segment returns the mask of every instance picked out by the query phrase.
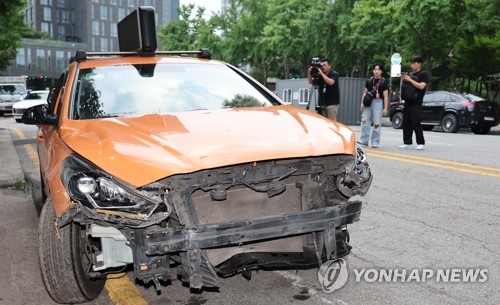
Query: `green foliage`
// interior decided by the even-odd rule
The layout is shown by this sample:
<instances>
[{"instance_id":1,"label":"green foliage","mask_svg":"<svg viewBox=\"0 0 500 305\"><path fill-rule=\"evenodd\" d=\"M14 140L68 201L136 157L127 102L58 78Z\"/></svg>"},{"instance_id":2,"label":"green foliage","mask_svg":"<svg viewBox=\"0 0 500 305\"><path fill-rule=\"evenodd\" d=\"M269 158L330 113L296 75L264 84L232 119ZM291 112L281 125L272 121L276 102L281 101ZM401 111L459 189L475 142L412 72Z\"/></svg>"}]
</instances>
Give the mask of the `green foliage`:
<instances>
[{"instance_id":1,"label":"green foliage","mask_svg":"<svg viewBox=\"0 0 500 305\"><path fill-rule=\"evenodd\" d=\"M248 107L259 107L264 106L254 97L249 95L245 95L237 94L233 99L229 100L225 100L223 106L225 108L229 108Z\"/></svg>"},{"instance_id":2,"label":"green foliage","mask_svg":"<svg viewBox=\"0 0 500 305\"><path fill-rule=\"evenodd\" d=\"M23 29L22 30L21 34L22 38L39 39L48 40L52 40L54 39L49 33L37 31L31 28L27 27Z\"/></svg>"},{"instance_id":3,"label":"green foliage","mask_svg":"<svg viewBox=\"0 0 500 305\"><path fill-rule=\"evenodd\" d=\"M24 15L22 10L26 4L24 0L5 0L0 2L0 33L2 33L0 36L0 71L5 69L8 65L10 60L15 59L17 53L17 49L20 47L22 34L25 30L26 27L23 21L24 19Z\"/></svg>"},{"instance_id":4,"label":"green foliage","mask_svg":"<svg viewBox=\"0 0 500 305\"><path fill-rule=\"evenodd\" d=\"M461 75L471 79L481 78L486 79L487 75L498 73L500 72L500 32L497 32L495 36L491 37L483 36L476 36L470 41L462 39L457 42L452 67Z\"/></svg>"},{"instance_id":5,"label":"green foliage","mask_svg":"<svg viewBox=\"0 0 500 305\"><path fill-rule=\"evenodd\" d=\"M288 78L299 75L303 76L312 57L328 57L334 69L341 75L361 77L368 77L371 73L369 67L376 62L383 62L389 71L391 54L397 52L403 57L402 71L410 71L409 58L415 54L420 54L426 59L424 68L430 73L432 81L448 87L452 74L474 79L499 71L498 62L500 21L499 16L500 0L338 0L334 1L320 0L230 0L230 7L224 12L217 14L206 20L202 19L203 10L193 13L194 6L184 6L179 9L181 20L170 22L161 32L160 37L166 49L196 49L207 46L215 57L236 65L249 64L251 68L250 73L263 83L267 77ZM447 56L451 49L455 55L452 59Z\"/></svg>"}]
</instances>

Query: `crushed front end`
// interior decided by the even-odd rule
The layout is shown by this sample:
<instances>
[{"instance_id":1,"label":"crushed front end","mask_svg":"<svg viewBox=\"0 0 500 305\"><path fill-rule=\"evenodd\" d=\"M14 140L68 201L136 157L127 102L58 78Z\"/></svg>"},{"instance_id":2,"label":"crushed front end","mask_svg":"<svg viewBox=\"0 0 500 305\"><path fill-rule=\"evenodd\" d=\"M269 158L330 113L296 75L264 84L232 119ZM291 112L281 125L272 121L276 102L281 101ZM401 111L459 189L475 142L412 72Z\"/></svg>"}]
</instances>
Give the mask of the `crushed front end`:
<instances>
[{"instance_id":1,"label":"crushed front end","mask_svg":"<svg viewBox=\"0 0 500 305\"><path fill-rule=\"evenodd\" d=\"M218 287L217 278L242 273L249 278L253 269L302 268L322 265L324 261L347 255L350 249L347 225L359 220L362 203L350 197L367 194L372 178L363 149L358 145L356 155L334 155L254 162L171 176L137 189L101 171L80 157L72 155L65 162L61 177L74 205L59 218L61 226L73 221L87 228L89 239L97 240L89 254L92 258L93 266L90 272L92 277L99 277L130 264L134 265L135 277L146 282L153 281L159 290L161 281L172 279L172 268L176 269L178 276L193 288Z\"/></svg>"}]
</instances>

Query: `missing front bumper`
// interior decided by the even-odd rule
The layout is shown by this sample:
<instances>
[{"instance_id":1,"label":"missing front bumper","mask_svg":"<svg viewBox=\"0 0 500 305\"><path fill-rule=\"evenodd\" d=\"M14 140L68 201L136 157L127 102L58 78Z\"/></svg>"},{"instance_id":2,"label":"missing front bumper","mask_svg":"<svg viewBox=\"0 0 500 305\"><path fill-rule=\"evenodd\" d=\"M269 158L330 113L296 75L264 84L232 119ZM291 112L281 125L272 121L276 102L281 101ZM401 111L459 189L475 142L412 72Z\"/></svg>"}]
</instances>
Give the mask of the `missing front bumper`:
<instances>
[{"instance_id":1,"label":"missing front bumper","mask_svg":"<svg viewBox=\"0 0 500 305\"><path fill-rule=\"evenodd\" d=\"M159 255L195 249L205 249L235 245L263 240L303 234L331 229L352 223L359 220L362 202L358 201L353 201L340 205L313 210L268 217L223 223L202 225L197 225L190 228L172 229L151 229L144 232L145 240L145 254L150 255Z\"/></svg>"},{"instance_id":2,"label":"missing front bumper","mask_svg":"<svg viewBox=\"0 0 500 305\"><path fill-rule=\"evenodd\" d=\"M304 239L304 252L307 252L307 240L314 246L308 248L310 253L300 253L302 265L320 265L323 260L337 257L337 248L340 243L347 247L345 236L342 240L337 240L340 232L346 232L341 234L347 234L346 225L359 220L362 203L358 201L352 201L335 206L275 216L212 224L204 224L193 226L189 228L169 229L161 228L148 228L142 232L140 249L144 249L145 256L152 257L158 257L180 253L183 258L183 277L188 279L191 288L198 289L205 286L215 285L215 276L217 272L227 275L252 267L258 267L259 263L250 264L246 267L243 262L239 268L232 271L228 269L228 263L222 264L221 269L215 272L214 268L207 259L205 250L223 248L227 250L258 242L282 239L294 236ZM280 264L275 262L263 262L274 267ZM292 261L288 262L284 261L282 265L294 264ZM207 277L207 270L214 276ZM213 279L207 285L207 278ZM140 274L136 275L141 278Z\"/></svg>"}]
</instances>

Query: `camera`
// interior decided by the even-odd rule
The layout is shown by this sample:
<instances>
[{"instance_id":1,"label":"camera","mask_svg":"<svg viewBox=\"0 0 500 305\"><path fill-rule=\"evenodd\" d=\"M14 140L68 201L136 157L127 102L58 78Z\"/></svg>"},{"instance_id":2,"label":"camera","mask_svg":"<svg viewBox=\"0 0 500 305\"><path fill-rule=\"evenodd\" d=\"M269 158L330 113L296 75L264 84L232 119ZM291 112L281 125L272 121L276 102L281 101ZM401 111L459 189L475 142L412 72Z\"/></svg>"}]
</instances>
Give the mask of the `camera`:
<instances>
[{"instance_id":1,"label":"camera","mask_svg":"<svg viewBox=\"0 0 500 305\"><path fill-rule=\"evenodd\" d=\"M312 58L311 62L310 63L311 71L311 75L314 81L314 84L318 84L319 80L319 70L323 65L320 59L320 58L315 57L317 58Z\"/></svg>"},{"instance_id":2,"label":"camera","mask_svg":"<svg viewBox=\"0 0 500 305\"><path fill-rule=\"evenodd\" d=\"M311 70L317 74L318 73L318 69L322 67L323 64L319 58L313 58L310 63L310 65L312 68Z\"/></svg>"}]
</instances>

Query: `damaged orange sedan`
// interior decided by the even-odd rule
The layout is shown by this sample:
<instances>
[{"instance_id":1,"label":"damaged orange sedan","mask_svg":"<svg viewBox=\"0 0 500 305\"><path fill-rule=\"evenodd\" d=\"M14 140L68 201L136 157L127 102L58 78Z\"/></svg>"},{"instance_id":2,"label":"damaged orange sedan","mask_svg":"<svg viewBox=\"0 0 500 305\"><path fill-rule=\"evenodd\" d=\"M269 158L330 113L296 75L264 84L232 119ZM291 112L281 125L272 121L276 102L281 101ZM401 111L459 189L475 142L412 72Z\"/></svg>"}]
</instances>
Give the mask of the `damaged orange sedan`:
<instances>
[{"instance_id":1,"label":"damaged orange sedan","mask_svg":"<svg viewBox=\"0 0 500 305\"><path fill-rule=\"evenodd\" d=\"M174 277L179 277L192 288L218 287L218 278L240 273L249 278L253 269L316 268L325 261L347 255L350 249L347 225L359 220L362 202L349 198L368 192L372 179L363 149L356 145L354 133L350 128L302 108L286 105L267 89L237 68L212 58L207 50L192 52L155 52L156 38L141 39L153 43L136 49L110 53L94 53L78 51L49 96L48 103L28 109L23 116L24 123L40 125L37 137L44 205L40 218L39 251L42 276L48 292L55 301L61 303L85 302L96 298L103 288L107 274L118 272L132 265L135 279L153 283L157 289ZM135 12L149 19L151 9L142 7Z\"/></svg>"}]
</instances>

